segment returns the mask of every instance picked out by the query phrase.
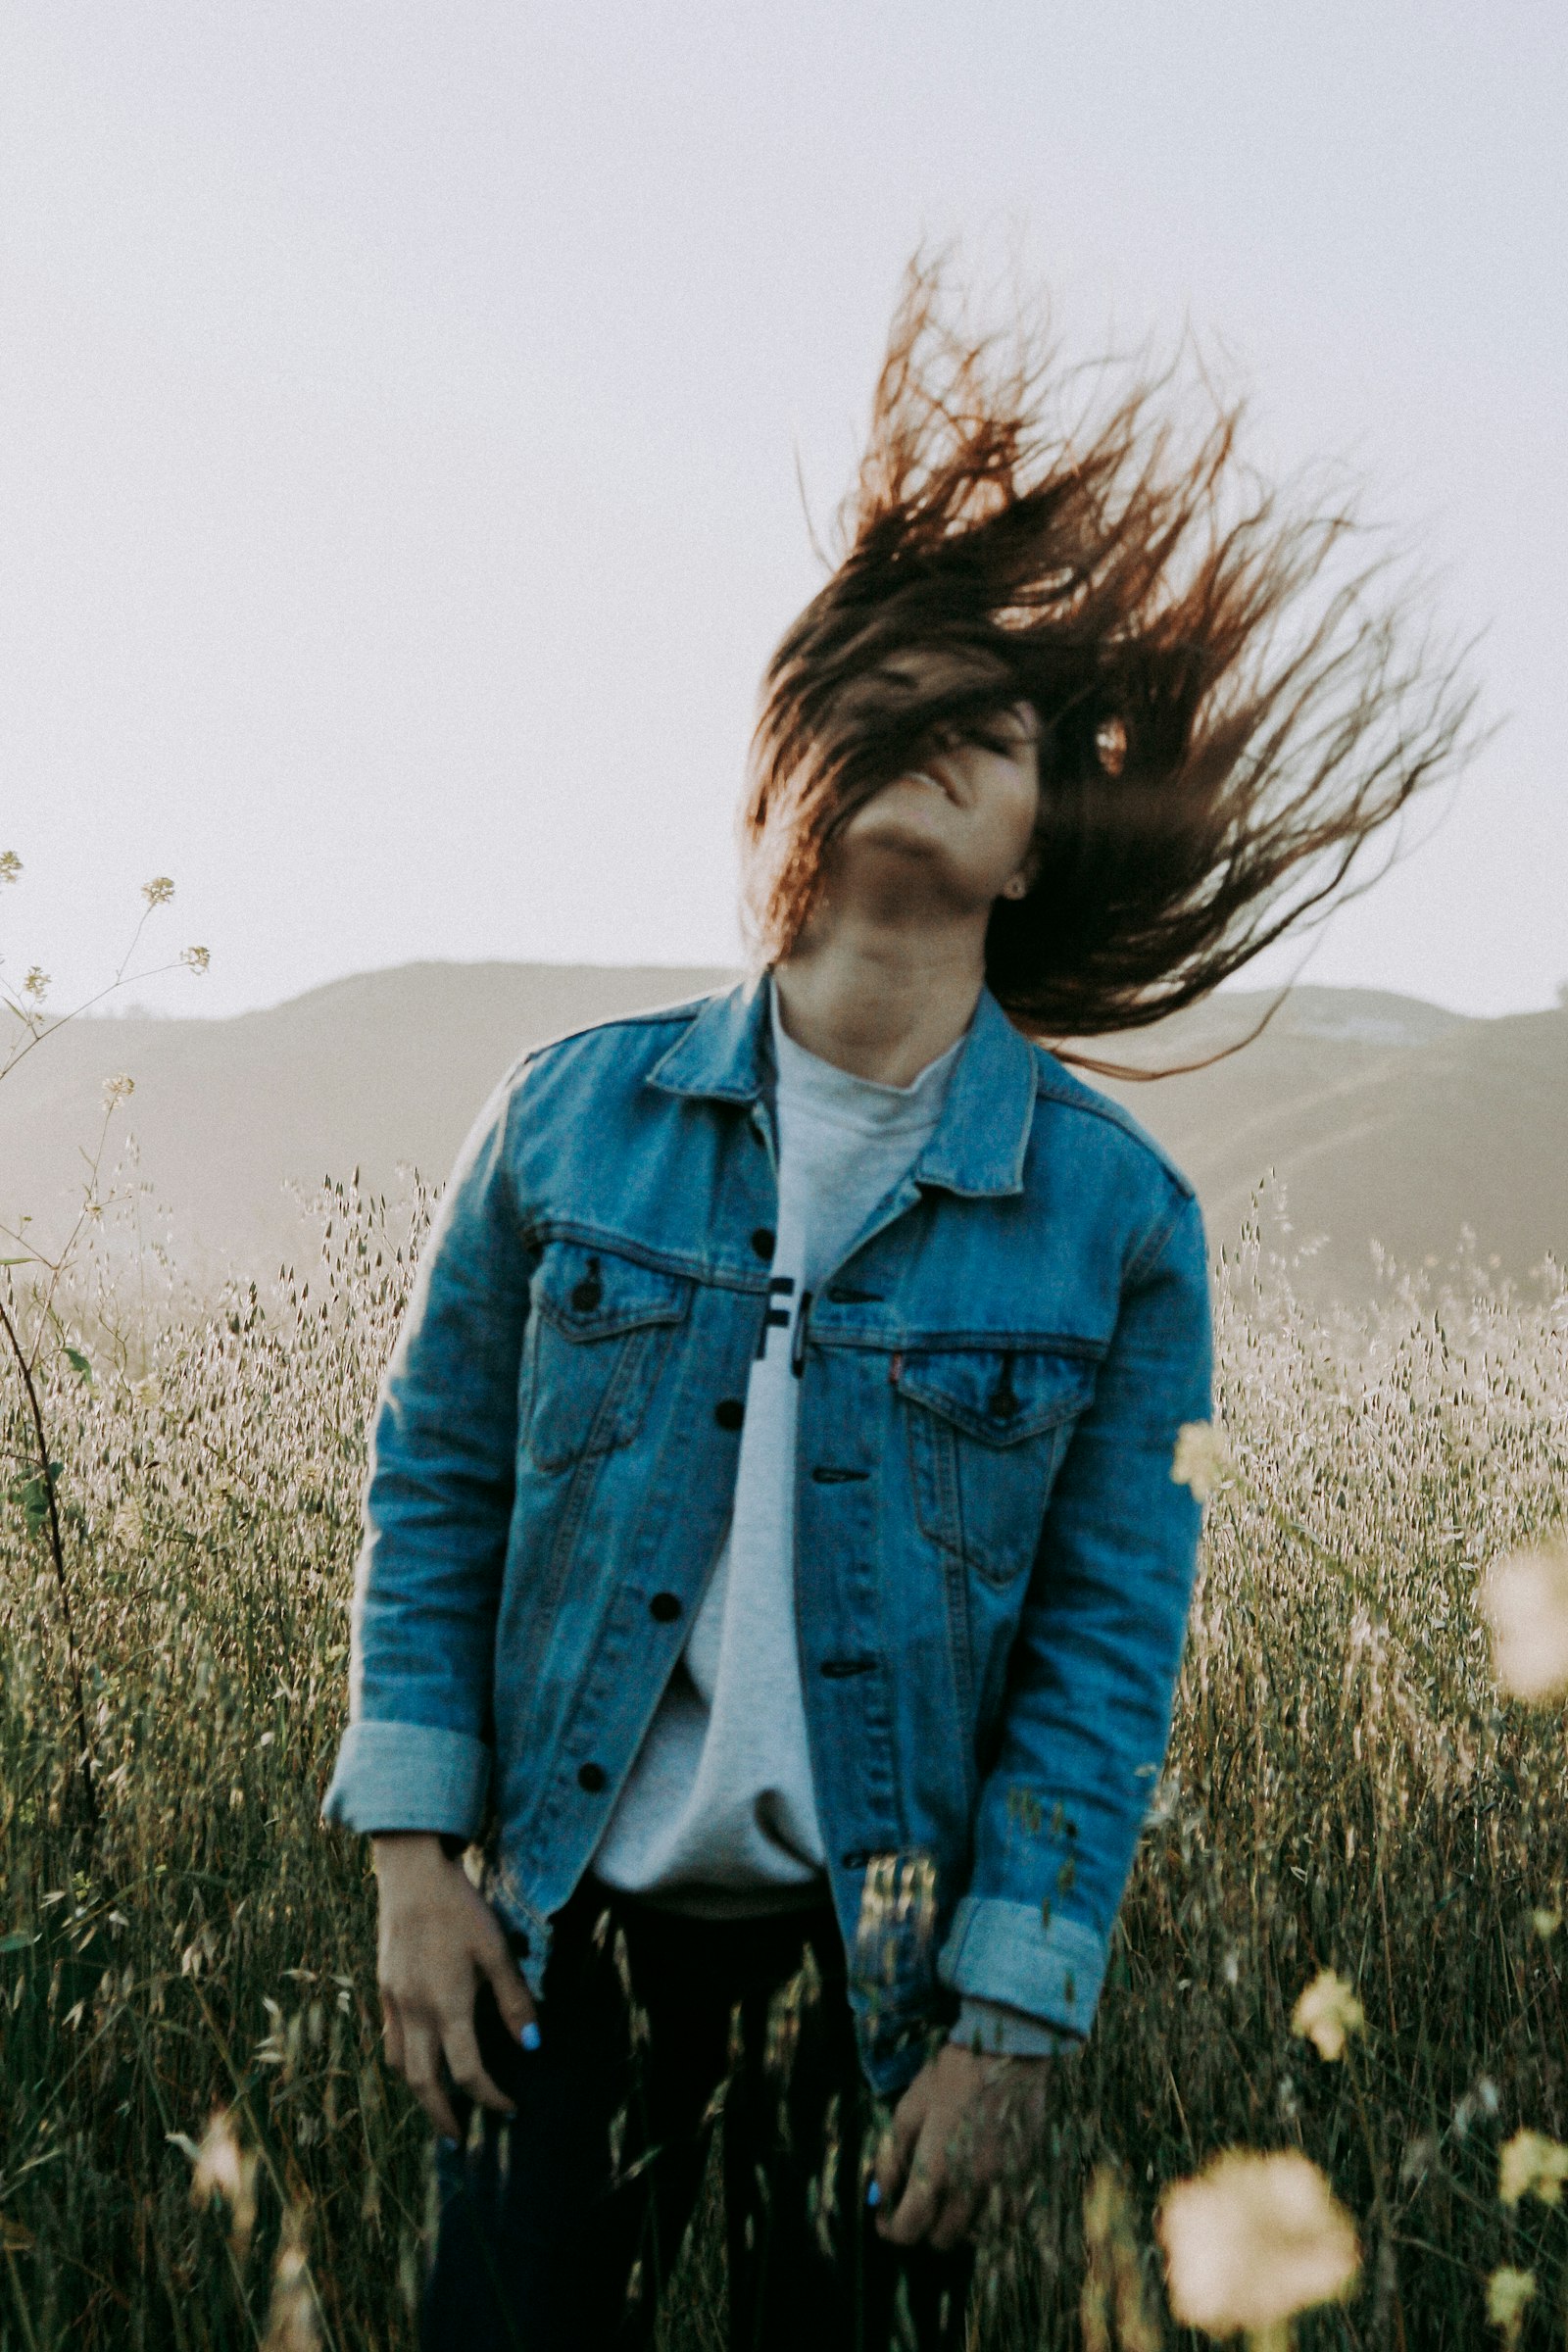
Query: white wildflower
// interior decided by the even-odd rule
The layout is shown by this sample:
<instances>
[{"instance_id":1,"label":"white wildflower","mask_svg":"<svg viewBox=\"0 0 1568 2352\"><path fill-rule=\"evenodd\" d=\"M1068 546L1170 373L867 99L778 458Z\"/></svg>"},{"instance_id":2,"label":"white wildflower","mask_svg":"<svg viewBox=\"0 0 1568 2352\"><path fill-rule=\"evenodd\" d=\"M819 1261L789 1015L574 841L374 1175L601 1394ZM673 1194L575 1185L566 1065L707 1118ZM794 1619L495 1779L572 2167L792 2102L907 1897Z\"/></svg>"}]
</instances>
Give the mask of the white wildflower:
<instances>
[{"instance_id":1,"label":"white wildflower","mask_svg":"<svg viewBox=\"0 0 1568 2352\"><path fill-rule=\"evenodd\" d=\"M1323 2059L1334 2063L1343 2057L1348 2035L1363 2031L1364 2013L1351 1985L1331 1969L1324 1969L1301 1993L1295 2006L1291 2022L1293 2034L1311 2041Z\"/></svg>"},{"instance_id":2,"label":"white wildflower","mask_svg":"<svg viewBox=\"0 0 1568 2352\"><path fill-rule=\"evenodd\" d=\"M1179 1430L1170 1472L1171 1481L1188 1487L1200 1502L1205 1502L1225 1483L1231 1467L1231 1452L1221 1428L1211 1421L1182 1423Z\"/></svg>"},{"instance_id":3,"label":"white wildflower","mask_svg":"<svg viewBox=\"0 0 1568 2352\"><path fill-rule=\"evenodd\" d=\"M1358 2274L1360 2255L1355 2229L1319 2169L1298 2152L1258 2153L1233 2149L1218 2156L1195 2178L1172 2186L1161 2202L1155 2228L1166 2259L1171 2309L1180 2323L1217 2335L1277 2329L1298 2312L1348 2295Z\"/></svg>"},{"instance_id":4,"label":"white wildflower","mask_svg":"<svg viewBox=\"0 0 1568 2352\"><path fill-rule=\"evenodd\" d=\"M1568 2147L1544 2134L1522 2129L1500 2149L1498 2197L1503 2204L1514 2207L1527 2195L1533 2194L1543 2203L1555 2206L1560 2202L1563 2182L1568 2179Z\"/></svg>"},{"instance_id":5,"label":"white wildflower","mask_svg":"<svg viewBox=\"0 0 1568 2352\"><path fill-rule=\"evenodd\" d=\"M1568 1689L1568 1541L1520 1550L1492 1563L1480 1587L1480 1606L1491 1630L1494 1671L1498 1685L1506 1694L1529 1701L1546 1700Z\"/></svg>"}]
</instances>

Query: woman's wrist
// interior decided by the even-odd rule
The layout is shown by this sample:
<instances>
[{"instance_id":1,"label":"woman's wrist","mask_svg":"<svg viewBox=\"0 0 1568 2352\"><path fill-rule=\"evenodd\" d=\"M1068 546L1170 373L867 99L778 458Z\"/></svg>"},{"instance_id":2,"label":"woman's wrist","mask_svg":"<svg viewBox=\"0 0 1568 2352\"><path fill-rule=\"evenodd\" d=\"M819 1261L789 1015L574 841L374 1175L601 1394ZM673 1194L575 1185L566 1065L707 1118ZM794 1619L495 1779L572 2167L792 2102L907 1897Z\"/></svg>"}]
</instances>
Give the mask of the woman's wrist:
<instances>
[{"instance_id":1,"label":"woman's wrist","mask_svg":"<svg viewBox=\"0 0 1568 2352\"><path fill-rule=\"evenodd\" d=\"M966 1995L961 2001L959 2015L949 2034L950 2043L979 2054L1032 2058L1068 2055L1082 2046L1082 2036L1003 2003Z\"/></svg>"},{"instance_id":2,"label":"woman's wrist","mask_svg":"<svg viewBox=\"0 0 1568 2352\"><path fill-rule=\"evenodd\" d=\"M378 1878L393 1872L399 1873L454 1858L447 1850L450 1841L438 1832L397 1830L369 1833L373 1863ZM461 1841L457 1841L457 1852L463 1851Z\"/></svg>"}]
</instances>

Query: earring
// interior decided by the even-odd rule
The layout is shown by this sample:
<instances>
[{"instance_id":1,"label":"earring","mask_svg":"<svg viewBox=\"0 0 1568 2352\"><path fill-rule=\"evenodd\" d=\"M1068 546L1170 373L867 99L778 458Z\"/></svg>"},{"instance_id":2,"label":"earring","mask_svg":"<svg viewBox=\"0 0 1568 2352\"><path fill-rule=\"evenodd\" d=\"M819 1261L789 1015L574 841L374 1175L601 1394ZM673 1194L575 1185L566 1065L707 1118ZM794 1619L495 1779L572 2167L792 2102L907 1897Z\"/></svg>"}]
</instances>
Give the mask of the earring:
<instances>
[{"instance_id":1,"label":"earring","mask_svg":"<svg viewBox=\"0 0 1568 2352\"><path fill-rule=\"evenodd\" d=\"M1021 876L1014 875L1004 886L1003 895L1010 900L1021 900L1026 894L1028 886Z\"/></svg>"}]
</instances>

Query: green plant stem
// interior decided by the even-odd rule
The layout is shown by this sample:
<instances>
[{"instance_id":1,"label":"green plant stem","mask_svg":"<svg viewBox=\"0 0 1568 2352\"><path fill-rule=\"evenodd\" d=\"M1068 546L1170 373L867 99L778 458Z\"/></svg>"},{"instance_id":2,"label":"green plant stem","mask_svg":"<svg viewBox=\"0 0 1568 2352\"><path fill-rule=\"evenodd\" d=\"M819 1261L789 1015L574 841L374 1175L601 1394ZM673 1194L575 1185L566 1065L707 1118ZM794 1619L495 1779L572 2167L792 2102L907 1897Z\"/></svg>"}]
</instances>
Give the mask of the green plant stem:
<instances>
[{"instance_id":1,"label":"green plant stem","mask_svg":"<svg viewBox=\"0 0 1568 2352\"><path fill-rule=\"evenodd\" d=\"M234 2105L246 2120L259 2156L284 2213L297 2203L276 2164L266 2134L260 2128L251 2100L254 2079L241 2073L234 2061L226 2036L222 2033L198 1984L193 1983L192 1989L205 2025L233 2085ZM313 2266L305 2254L305 2273L326 2352L338 2352L335 2335L318 2286Z\"/></svg>"},{"instance_id":2,"label":"green plant stem","mask_svg":"<svg viewBox=\"0 0 1568 2352\"><path fill-rule=\"evenodd\" d=\"M101 1818L94 1786L79 1659L72 1608L54 1478L39 1397L30 1367L8 1310L0 1301L0 1318L16 1361L28 1403L47 1504L49 1543L60 1598L78 1739L77 1762L87 1810L89 1837L96 1836Z\"/></svg>"}]
</instances>

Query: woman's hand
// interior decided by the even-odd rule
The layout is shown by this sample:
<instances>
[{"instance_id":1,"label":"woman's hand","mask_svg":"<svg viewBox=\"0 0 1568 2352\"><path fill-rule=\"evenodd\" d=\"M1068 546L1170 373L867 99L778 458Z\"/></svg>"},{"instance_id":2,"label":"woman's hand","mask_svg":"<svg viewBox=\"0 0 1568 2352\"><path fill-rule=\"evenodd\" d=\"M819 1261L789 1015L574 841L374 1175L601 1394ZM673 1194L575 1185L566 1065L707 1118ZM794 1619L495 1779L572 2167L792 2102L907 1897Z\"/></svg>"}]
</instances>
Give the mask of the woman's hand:
<instances>
[{"instance_id":1,"label":"woman's hand","mask_svg":"<svg viewBox=\"0 0 1568 2352\"><path fill-rule=\"evenodd\" d=\"M1001 2180L1016 2179L1039 2140L1048 2059L987 2055L950 2042L922 2069L898 2105L874 2167L879 2234L895 2244L911 2245L926 2238L937 2251L950 2251L971 2230L989 2189Z\"/></svg>"},{"instance_id":2,"label":"woman's hand","mask_svg":"<svg viewBox=\"0 0 1568 2352\"><path fill-rule=\"evenodd\" d=\"M481 1978L490 1980L503 2022L521 2044L527 2029L537 2035L536 2010L494 1915L456 1861L447 1860L436 1834L397 1833L371 1838L379 1894L378 1976L387 2060L404 2078L440 2133L451 2140L462 2136L440 2069L443 2055L453 2082L478 2102L506 2115L514 2112L513 2102L496 2086L481 2063L474 2028L475 1991Z\"/></svg>"}]
</instances>

